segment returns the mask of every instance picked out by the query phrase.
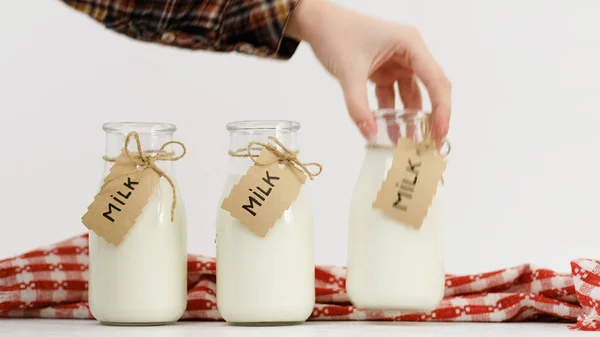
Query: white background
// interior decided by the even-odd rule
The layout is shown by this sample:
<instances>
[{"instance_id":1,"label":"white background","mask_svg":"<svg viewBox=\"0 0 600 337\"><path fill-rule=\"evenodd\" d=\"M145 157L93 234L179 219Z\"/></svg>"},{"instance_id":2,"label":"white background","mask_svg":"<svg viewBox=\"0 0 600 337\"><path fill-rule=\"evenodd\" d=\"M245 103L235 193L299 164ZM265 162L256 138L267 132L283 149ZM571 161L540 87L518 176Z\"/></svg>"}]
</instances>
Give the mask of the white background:
<instances>
[{"instance_id":1,"label":"white background","mask_svg":"<svg viewBox=\"0 0 600 337\"><path fill-rule=\"evenodd\" d=\"M345 264L348 205L364 152L363 141L347 116L338 84L322 70L305 44L289 63L240 56L185 51L136 42L108 31L57 1L30 1L0 0L0 187L0 259L84 232L80 219L95 192L102 171L104 140L101 124L107 121L163 121L178 124L177 138L188 145L189 155L178 164L178 177L188 209L190 252L214 255L215 216L228 164L226 122L243 119L295 119L303 124L300 137L303 159L322 162L325 168L323 175L308 185L316 222L316 259L319 264ZM432 50L453 82L454 110L450 133L453 149L445 179L448 208L446 258L448 272L456 273L484 271L528 262L567 271L571 259L581 257L600 258L600 225L597 221L600 162L598 158L600 111L598 106L600 86L600 3L596 0L557 1L543 0L412 0L339 1L364 12L418 26Z\"/></svg>"}]
</instances>

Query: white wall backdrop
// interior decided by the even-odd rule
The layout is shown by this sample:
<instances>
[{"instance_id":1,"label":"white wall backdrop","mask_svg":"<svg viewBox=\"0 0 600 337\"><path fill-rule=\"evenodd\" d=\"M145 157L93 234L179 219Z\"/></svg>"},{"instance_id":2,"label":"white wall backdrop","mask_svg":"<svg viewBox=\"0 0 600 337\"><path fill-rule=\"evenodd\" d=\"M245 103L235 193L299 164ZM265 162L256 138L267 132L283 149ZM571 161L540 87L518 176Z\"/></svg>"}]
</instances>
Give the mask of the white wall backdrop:
<instances>
[{"instance_id":1,"label":"white wall backdrop","mask_svg":"<svg viewBox=\"0 0 600 337\"><path fill-rule=\"evenodd\" d=\"M136 42L110 32L57 1L0 0L0 175L2 190L0 201L0 259L83 232L80 218L94 194L103 166L104 136L100 125L106 121L166 121L179 125L177 137L189 146L189 155L178 164L178 174L188 211L190 252L214 255L215 216L228 162L228 135L224 125L229 121L244 119L294 119L301 122L302 158L323 162L325 173L308 186L316 222L316 257L319 264L345 264L348 204L363 155L363 141L347 116L339 87L320 67L305 44L290 62L276 62L241 56L185 51ZM453 149L446 177L447 214L447 270L454 273L482 271L528 262L568 271L570 259L581 257L600 258L599 184L600 68L600 2L596 0L452 0L346 0L340 2L364 12L417 25L454 84L454 110L450 133Z\"/></svg>"}]
</instances>

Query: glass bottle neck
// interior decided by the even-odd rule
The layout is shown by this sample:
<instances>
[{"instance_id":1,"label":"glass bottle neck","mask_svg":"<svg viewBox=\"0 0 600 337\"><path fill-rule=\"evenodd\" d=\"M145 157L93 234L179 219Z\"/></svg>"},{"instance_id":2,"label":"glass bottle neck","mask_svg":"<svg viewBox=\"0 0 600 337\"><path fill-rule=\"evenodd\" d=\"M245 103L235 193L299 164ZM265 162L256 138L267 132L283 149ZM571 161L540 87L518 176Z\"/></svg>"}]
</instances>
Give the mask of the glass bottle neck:
<instances>
[{"instance_id":1,"label":"glass bottle neck","mask_svg":"<svg viewBox=\"0 0 600 337\"><path fill-rule=\"evenodd\" d=\"M382 109L375 112L376 121L378 130L375 139L369 143L375 147L395 149L399 139L409 139L416 143L422 142L428 134L427 127L431 115L420 110L406 109L407 110L386 109Z\"/></svg>"},{"instance_id":2,"label":"glass bottle neck","mask_svg":"<svg viewBox=\"0 0 600 337\"><path fill-rule=\"evenodd\" d=\"M105 138L106 142L105 152L105 156L109 158L116 158L121 154L126 142L127 135L133 131L137 132L141 145L143 151L149 153L153 153L157 151L166 143L174 140L175 126L170 124L150 123L109 123L104 126L106 134ZM157 165L164 170L171 170L173 166L173 162L169 161L157 161ZM132 153L138 153L138 147L135 139L131 138L128 145L128 150ZM167 152L175 152L180 153L181 149L170 145L163 149ZM111 163L106 163L111 166Z\"/></svg>"},{"instance_id":3,"label":"glass bottle neck","mask_svg":"<svg viewBox=\"0 0 600 337\"><path fill-rule=\"evenodd\" d=\"M292 151L298 150L297 137L297 132L293 131L285 132L278 132L274 130L272 132L266 131L259 133L248 134L243 132L231 132L230 137L230 150L234 152L247 151L248 145L252 142L276 144L268 137L274 137L287 148ZM255 146L252 148L254 154L258 154L261 150L261 146Z\"/></svg>"},{"instance_id":4,"label":"glass bottle neck","mask_svg":"<svg viewBox=\"0 0 600 337\"><path fill-rule=\"evenodd\" d=\"M173 141L174 137L174 133L148 133L138 132L142 149L145 151L157 151L165 142ZM106 132L106 140L105 155L108 157L114 158L120 155L125 145L127 134L118 132ZM132 138L128 145L128 150L133 153L137 153L138 151L136 140ZM173 151L174 149L169 146L165 151Z\"/></svg>"},{"instance_id":5,"label":"glass bottle neck","mask_svg":"<svg viewBox=\"0 0 600 337\"><path fill-rule=\"evenodd\" d=\"M274 137L284 146L291 151L296 151L299 149L298 142L298 131L299 125L294 122L281 122L277 121L269 122L263 122L255 121L253 122L241 122L231 123L228 128L230 132L230 151L239 154L247 154L249 143L256 142L266 144L271 144L278 147L276 143L269 138ZM230 175L243 175L254 163L250 158L244 157L237 157L231 156L230 165ZM263 147L259 145L256 145L251 148L252 155L259 155ZM291 126L281 123L292 123ZM256 123L263 123L259 125Z\"/></svg>"}]
</instances>

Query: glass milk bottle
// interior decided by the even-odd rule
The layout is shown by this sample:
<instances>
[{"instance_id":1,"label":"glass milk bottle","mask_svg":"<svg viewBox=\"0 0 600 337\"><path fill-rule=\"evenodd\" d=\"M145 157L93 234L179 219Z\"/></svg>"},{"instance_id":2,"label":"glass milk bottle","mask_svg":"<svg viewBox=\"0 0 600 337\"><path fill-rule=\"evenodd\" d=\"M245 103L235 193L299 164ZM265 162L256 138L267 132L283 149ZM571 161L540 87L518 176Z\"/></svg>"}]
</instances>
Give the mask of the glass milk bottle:
<instances>
[{"instance_id":1,"label":"glass milk bottle","mask_svg":"<svg viewBox=\"0 0 600 337\"><path fill-rule=\"evenodd\" d=\"M315 301L313 251L313 221L308 198L301 190L297 198L264 237L260 237L230 215L230 213L220 208L217 217L217 305L222 316L228 323L239 324L283 323L303 322L311 315ZM287 121L243 121L228 124L227 129L230 133L230 150L235 152L247 148L251 140L270 144L269 136L274 136L285 146L293 151L298 149L297 134L300 127L299 123ZM233 187L253 164L250 158L231 157L229 170L222 197L227 197ZM261 153L258 147L253 154Z\"/></svg>"},{"instance_id":2,"label":"glass milk bottle","mask_svg":"<svg viewBox=\"0 0 600 337\"><path fill-rule=\"evenodd\" d=\"M422 141L424 136L422 127L423 119L428 119L430 115L419 110L402 110L386 109L375 112L378 129L377 137L367 148L362 168L352 196L349 221L348 263L347 270L347 292L353 304L359 308L424 312L435 309L443 297L445 281L442 240L442 225L444 218L442 211L442 187L441 182L420 231L389 218L372 206L391 166L397 138L409 138L416 142Z\"/></svg>"},{"instance_id":3,"label":"glass milk bottle","mask_svg":"<svg viewBox=\"0 0 600 337\"><path fill-rule=\"evenodd\" d=\"M89 236L89 303L92 314L99 321L106 324L123 325L150 325L170 323L180 319L186 309L187 283L187 258L186 219L182 199L178 193L174 221L171 221L171 210L173 199L173 190L165 178L161 178L158 185L131 229L124 238L123 242L116 247L90 231ZM113 158L118 157L124 146L127 134L132 131L138 131L143 151L157 150L165 143L172 140L176 126L169 124L137 123L108 123L103 126L106 136L106 157ZM161 169L175 182L174 162L168 161L156 161L157 166ZM128 148L132 153L138 153L135 141L131 141ZM105 178L113 164L107 160L104 171ZM171 152L179 149L170 145L164 150Z\"/></svg>"}]
</instances>

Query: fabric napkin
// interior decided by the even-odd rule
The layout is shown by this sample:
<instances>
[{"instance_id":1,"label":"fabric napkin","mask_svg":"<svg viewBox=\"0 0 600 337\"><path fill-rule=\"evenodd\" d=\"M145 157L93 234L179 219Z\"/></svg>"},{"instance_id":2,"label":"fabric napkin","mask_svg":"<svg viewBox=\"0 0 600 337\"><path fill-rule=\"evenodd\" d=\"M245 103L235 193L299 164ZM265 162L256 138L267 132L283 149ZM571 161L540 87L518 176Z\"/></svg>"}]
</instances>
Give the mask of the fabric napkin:
<instances>
[{"instance_id":1,"label":"fabric napkin","mask_svg":"<svg viewBox=\"0 0 600 337\"><path fill-rule=\"evenodd\" d=\"M317 266L315 270L316 282L316 304L309 320L326 320L442 321L513 322L517 321L572 322L571 329L594 331L600 330L600 260L578 259L571 262L571 274L562 274L546 269L534 269L527 264L486 273L461 276L447 275L446 280L445 298L436 310L426 313L405 313L358 309L351 305L345 291L345 268L334 266ZM88 258L88 238L85 234L51 246L31 251L16 257L0 261L0 318L13 318L93 319L87 304ZM192 255L188 255L188 304L183 320L222 320L216 305L215 258Z\"/></svg>"}]
</instances>

